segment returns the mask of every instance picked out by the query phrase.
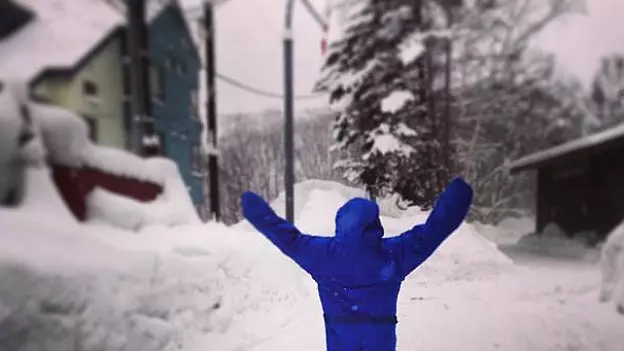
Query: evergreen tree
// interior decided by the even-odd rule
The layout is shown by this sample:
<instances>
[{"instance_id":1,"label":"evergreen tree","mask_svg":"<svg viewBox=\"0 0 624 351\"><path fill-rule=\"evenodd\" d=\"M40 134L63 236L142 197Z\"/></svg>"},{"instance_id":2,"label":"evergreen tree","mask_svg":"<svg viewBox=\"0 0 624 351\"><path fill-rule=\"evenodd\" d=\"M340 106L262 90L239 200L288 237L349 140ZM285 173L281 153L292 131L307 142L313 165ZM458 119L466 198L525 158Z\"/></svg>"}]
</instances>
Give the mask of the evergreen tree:
<instances>
[{"instance_id":1,"label":"evergreen tree","mask_svg":"<svg viewBox=\"0 0 624 351\"><path fill-rule=\"evenodd\" d=\"M351 157L337 165L345 170L345 177L352 181L365 185L370 194L377 197L396 192L411 204L425 206L432 202L438 190L441 167L436 118L431 99L438 65L433 54L437 38L445 33L433 31L434 25L435 2L423 0L352 0L348 4L344 35L329 47L321 86L330 92L330 101L339 113L334 124L335 147L349 151Z\"/></svg>"}]
</instances>

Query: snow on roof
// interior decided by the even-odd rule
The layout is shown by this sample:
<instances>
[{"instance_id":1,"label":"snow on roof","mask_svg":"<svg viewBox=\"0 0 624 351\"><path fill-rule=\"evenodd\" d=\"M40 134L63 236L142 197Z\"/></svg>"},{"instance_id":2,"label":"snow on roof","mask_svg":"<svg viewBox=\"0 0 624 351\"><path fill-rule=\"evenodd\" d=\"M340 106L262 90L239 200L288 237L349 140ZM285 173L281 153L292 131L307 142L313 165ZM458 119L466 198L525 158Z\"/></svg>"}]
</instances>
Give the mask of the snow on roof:
<instances>
[{"instance_id":1,"label":"snow on roof","mask_svg":"<svg viewBox=\"0 0 624 351\"><path fill-rule=\"evenodd\" d=\"M72 67L94 47L99 42L108 36L118 26L122 24L124 19L122 15L111 6L100 0L13 0L31 11L36 15L33 19L11 36L0 42L0 77L11 80L30 81L47 68L64 69Z\"/></svg>"},{"instance_id":2,"label":"snow on roof","mask_svg":"<svg viewBox=\"0 0 624 351\"><path fill-rule=\"evenodd\" d=\"M620 125L582 138L542 151L523 157L515 161L510 164L510 169L516 172L530 168L534 168L538 165L553 159L579 151L586 150L624 137L624 124Z\"/></svg>"}]
</instances>

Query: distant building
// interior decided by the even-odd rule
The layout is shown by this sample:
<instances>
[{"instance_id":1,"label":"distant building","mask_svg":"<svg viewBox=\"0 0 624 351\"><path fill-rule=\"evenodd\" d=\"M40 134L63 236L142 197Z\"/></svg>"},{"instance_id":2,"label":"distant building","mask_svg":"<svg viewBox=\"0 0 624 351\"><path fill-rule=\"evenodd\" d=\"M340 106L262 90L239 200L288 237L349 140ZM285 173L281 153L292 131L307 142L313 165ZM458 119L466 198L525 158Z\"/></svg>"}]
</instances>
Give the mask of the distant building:
<instances>
[{"instance_id":1,"label":"distant building","mask_svg":"<svg viewBox=\"0 0 624 351\"><path fill-rule=\"evenodd\" d=\"M516 173L531 170L537 171L536 232L542 232L547 225L553 223L571 236L580 233L595 232L601 239L624 219L624 124L616 127L524 157L511 164L511 172Z\"/></svg>"},{"instance_id":2,"label":"distant building","mask_svg":"<svg viewBox=\"0 0 624 351\"><path fill-rule=\"evenodd\" d=\"M165 6L159 6L156 1L148 10L149 52L151 64L150 71L150 79L152 99L152 113L155 120L155 127L161 141L165 155L176 162L195 205L199 206L203 201L203 180L201 146L202 124L200 120L198 99L199 81L199 72L201 68L201 60L182 10L177 1L168 1ZM126 106L124 115L127 129L129 129L131 119L129 93L129 76L128 71L125 75Z\"/></svg>"},{"instance_id":3,"label":"distant building","mask_svg":"<svg viewBox=\"0 0 624 351\"><path fill-rule=\"evenodd\" d=\"M121 56L121 27L123 18L106 4L98 1L89 2L70 0L62 0L64 6L59 6L58 1L36 0L14 0L2 3L0 10L0 79L13 80L28 83L35 94L51 103L71 110L84 117L89 126L91 139L98 144L121 148L125 147L126 131L122 118L123 96Z\"/></svg>"}]
</instances>

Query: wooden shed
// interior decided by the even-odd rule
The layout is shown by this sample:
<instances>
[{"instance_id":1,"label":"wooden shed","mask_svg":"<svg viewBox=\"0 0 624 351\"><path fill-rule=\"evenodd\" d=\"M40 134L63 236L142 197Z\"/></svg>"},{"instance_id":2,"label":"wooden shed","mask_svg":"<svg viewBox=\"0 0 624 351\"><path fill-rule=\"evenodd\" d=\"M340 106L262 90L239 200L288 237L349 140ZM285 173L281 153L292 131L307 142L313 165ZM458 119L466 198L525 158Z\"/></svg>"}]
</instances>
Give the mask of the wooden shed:
<instances>
[{"instance_id":1,"label":"wooden shed","mask_svg":"<svg viewBox=\"0 0 624 351\"><path fill-rule=\"evenodd\" d=\"M601 240L612 229L624 219L624 125L616 127L563 144L519 159L510 165L512 174L530 170L537 171L536 222L536 230L539 234L550 223L554 223L571 236L583 232L595 232Z\"/></svg>"}]
</instances>

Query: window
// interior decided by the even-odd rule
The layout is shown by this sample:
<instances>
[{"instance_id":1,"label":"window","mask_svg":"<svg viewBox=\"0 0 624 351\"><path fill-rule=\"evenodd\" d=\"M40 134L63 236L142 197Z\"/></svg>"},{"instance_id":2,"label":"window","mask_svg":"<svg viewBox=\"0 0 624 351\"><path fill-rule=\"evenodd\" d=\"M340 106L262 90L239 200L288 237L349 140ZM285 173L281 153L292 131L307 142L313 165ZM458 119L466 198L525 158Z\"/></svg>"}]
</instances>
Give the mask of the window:
<instances>
[{"instance_id":1,"label":"window","mask_svg":"<svg viewBox=\"0 0 624 351\"><path fill-rule=\"evenodd\" d=\"M97 143L98 141L98 124L96 119L90 116L84 116L84 118L87 124L88 128L88 132L89 138L93 143Z\"/></svg>"},{"instance_id":2,"label":"window","mask_svg":"<svg viewBox=\"0 0 624 351\"><path fill-rule=\"evenodd\" d=\"M97 97L99 94L98 87L94 82L89 80L85 80L82 87L84 95L90 97Z\"/></svg>"},{"instance_id":3,"label":"window","mask_svg":"<svg viewBox=\"0 0 624 351\"><path fill-rule=\"evenodd\" d=\"M150 65L150 87L153 98L154 98L162 102L165 101L165 72L163 68L159 66L155 65Z\"/></svg>"},{"instance_id":4,"label":"window","mask_svg":"<svg viewBox=\"0 0 624 351\"><path fill-rule=\"evenodd\" d=\"M190 101L191 117L195 119L199 119L199 114L198 97L198 93L195 89L190 92Z\"/></svg>"},{"instance_id":5,"label":"window","mask_svg":"<svg viewBox=\"0 0 624 351\"><path fill-rule=\"evenodd\" d=\"M201 151L200 146L199 144L193 144L191 147L191 172L195 175L201 176L203 173L202 168L202 155Z\"/></svg>"}]
</instances>

